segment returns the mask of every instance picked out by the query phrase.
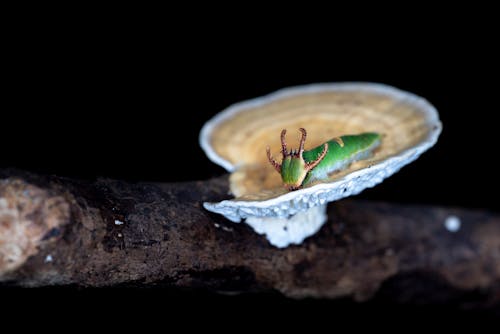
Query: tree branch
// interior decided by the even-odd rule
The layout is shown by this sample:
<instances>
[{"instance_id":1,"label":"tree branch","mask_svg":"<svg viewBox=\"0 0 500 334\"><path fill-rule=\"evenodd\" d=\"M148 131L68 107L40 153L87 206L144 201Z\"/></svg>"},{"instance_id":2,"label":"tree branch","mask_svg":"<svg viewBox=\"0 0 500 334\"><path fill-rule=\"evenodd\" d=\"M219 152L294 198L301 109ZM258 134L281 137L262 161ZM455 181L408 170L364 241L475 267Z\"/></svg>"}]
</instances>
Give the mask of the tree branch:
<instances>
[{"instance_id":1,"label":"tree branch","mask_svg":"<svg viewBox=\"0 0 500 334\"><path fill-rule=\"evenodd\" d=\"M290 297L323 297L332 298L353 296L359 300L370 298L384 283L398 278L403 283L409 273L423 275L443 284L453 291L486 291L488 295L498 299L500 288L500 216L487 212L425 206L403 205L355 200L344 200L328 205L329 222L315 235L307 239L302 245L281 249L273 248L263 236L257 235L246 225L232 223L203 209L202 202L227 199L227 176L205 181L166 184L154 183L134 183L105 179L93 182L30 174L22 171L4 170L0 173L0 279L2 285L27 286L68 285L87 286L115 286L119 285L144 286L158 285L176 287L206 288L217 291L239 292L276 290ZM458 232L450 232L443 223L451 215L458 216L462 223Z\"/></svg>"}]
</instances>

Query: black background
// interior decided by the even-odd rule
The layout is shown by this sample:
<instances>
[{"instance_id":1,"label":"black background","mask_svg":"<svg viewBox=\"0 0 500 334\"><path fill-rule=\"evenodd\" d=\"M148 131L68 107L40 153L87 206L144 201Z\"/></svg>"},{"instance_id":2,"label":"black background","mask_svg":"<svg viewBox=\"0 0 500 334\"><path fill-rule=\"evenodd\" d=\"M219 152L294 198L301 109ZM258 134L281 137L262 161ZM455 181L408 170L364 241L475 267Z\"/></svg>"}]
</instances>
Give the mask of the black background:
<instances>
[{"instance_id":1,"label":"black background","mask_svg":"<svg viewBox=\"0 0 500 334\"><path fill-rule=\"evenodd\" d=\"M444 129L437 145L415 162L374 189L365 191L360 197L381 200L496 209L496 197L487 192L498 185L496 157L497 107L497 91L495 57L488 45L475 41L471 44L457 43L438 48L432 43L409 41L388 47L385 42L376 41L352 48L350 44L326 47L322 44L274 45L274 52L269 51L266 44L251 40L237 44L226 41L217 43L203 38L187 45L184 41L173 41L166 37L161 40L130 36L126 38L99 34L93 39L88 36L39 36L35 33L9 53L10 61L4 66L10 75L6 76L0 140L3 144L0 165L83 178L105 177L168 182L204 179L223 174L224 170L208 160L198 145L198 133L206 120L233 103L263 95L284 87L319 82L352 81L380 82L413 92L427 99L438 108Z\"/></svg>"},{"instance_id":2,"label":"black background","mask_svg":"<svg viewBox=\"0 0 500 334\"><path fill-rule=\"evenodd\" d=\"M89 179L107 177L151 181L177 182L221 176L225 171L208 160L198 145L198 133L205 121L230 104L269 93L284 87L318 82L367 81L389 84L425 97L438 109L444 128L437 145L416 161L376 187L359 194L359 198L386 201L480 208L498 211L496 190L498 185L497 150L497 121L498 73L491 26L467 23L460 27L443 24L444 28L423 30L425 19L409 22L389 21L386 28L371 30L378 22L356 30L357 20L344 26L333 26L330 21L306 31L280 27L276 30L253 31L259 20L249 23L244 32L233 31L233 22L222 22L223 27L214 31L205 29L210 25L196 26L192 31L188 24L137 24L132 18L132 28L121 24L95 27L93 20L85 20L68 30L69 22L53 24L49 21L23 29L20 25L9 30L4 50L2 103L0 141L2 145L0 167L15 167L39 172ZM237 314L240 309L264 310L272 320L272 312L286 312L281 316L299 319L304 311L309 317L317 315L324 319L376 315L382 318L422 316L451 320L463 315L454 305L403 307L390 301L359 305L346 301L290 301L274 295L257 297L234 297L155 290L62 290L44 289L35 291L3 290L1 295L15 301L32 295L40 297L37 307L44 308L44 300L51 299L63 305L70 300L89 304L97 310L89 313L89 317L110 312L116 315L134 316L136 310L155 315L163 314L155 305L165 303L164 308L182 313L195 311L217 313L214 304L224 305L214 319L237 315L245 320L245 313Z\"/></svg>"}]
</instances>

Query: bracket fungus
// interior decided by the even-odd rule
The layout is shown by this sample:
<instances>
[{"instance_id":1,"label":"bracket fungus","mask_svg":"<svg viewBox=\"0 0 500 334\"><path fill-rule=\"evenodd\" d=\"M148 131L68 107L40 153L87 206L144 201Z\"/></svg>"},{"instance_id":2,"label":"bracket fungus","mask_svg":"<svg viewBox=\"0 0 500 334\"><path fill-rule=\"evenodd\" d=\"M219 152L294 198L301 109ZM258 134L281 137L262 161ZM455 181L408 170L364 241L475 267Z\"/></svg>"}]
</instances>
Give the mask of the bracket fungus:
<instances>
[{"instance_id":1,"label":"bracket fungus","mask_svg":"<svg viewBox=\"0 0 500 334\"><path fill-rule=\"evenodd\" d=\"M413 94L386 85L373 83L329 83L286 88L266 96L235 104L221 112L206 123L200 133L200 144L210 160L220 165L230 172L230 191L236 198L215 203L203 203L207 210L224 215L228 219L234 222L246 221L257 233L265 234L270 243L277 247L286 247L291 244L299 244L307 237L317 232L326 221L326 203L359 193L365 189L374 186L417 158L436 143L442 128L436 109L424 99ZM364 143L363 149L356 151L357 144L349 145L350 153L324 162L332 168L322 168L324 176L311 178L309 171L324 159L327 152L345 152L343 139L351 138ZM302 166L299 182L286 183L284 167L290 157L296 158L296 164ZM274 159L271 152L281 152L283 156L281 162ZM285 133L288 128L289 143L284 139ZM286 147L297 143L295 150ZM294 133L301 136L292 141Z\"/></svg>"}]
</instances>

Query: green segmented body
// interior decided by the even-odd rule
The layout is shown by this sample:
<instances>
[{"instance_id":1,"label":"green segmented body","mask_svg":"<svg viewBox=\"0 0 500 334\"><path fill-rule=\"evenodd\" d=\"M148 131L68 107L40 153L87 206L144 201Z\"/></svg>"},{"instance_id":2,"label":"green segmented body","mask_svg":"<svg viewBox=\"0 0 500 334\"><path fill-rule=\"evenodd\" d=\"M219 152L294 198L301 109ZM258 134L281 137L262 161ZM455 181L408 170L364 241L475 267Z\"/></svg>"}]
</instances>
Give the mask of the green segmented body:
<instances>
[{"instance_id":1,"label":"green segmented body","mask_svg":"<svg viewBox=\"0 0 500 334\"><path fill-rule=\"evenodd\" d=\"M344 144L343 148L336 140L328 140L328 150L325 156L319 164L309 172L302 184L303 186L310 182L327 178L329 173L344 169L352 162L367 158L370 156L374 149L380 145L380 134L376 133L364 133L356 135L345 135L340 137ZM323 144L309 150L303 152L303 157L306 163L314 161L321 153L323 149Z\"/></svg>"},{"instance_id":2,"label":"green segmented body","mask_svg":"<svg viewBox=\"0 0 500 334\"><path fill-rule=\"evenodd\" d=\"M303 127L298 130L302 133L298 150L288 150L285 138L286 132L284 128L281 133L282 154L283 158L281 163L277 162L272 156L269 147L267 147L267 155L268 159L271 164L281 176L284 186L290 190L296 190L305 185L315 180L320 180L327 179L330 173L346 168L349 164L355 161L368 158L372 153L374 149L380 145L381 139L380 134L371 132L363 133L355 135L346 135L335 138L319 146L307 151L304 150L304 144L306 139L307 133Z\"/></svg>"}]
</instances>

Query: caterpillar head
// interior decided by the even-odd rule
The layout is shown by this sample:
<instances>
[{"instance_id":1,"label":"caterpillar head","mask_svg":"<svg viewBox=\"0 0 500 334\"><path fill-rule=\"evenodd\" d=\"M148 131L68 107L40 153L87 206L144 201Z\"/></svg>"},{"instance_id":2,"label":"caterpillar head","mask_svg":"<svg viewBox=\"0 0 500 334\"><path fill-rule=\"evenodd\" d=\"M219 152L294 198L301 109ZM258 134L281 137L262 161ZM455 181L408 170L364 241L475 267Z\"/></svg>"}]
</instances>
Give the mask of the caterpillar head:
<instances>
[{"instance_id":1,"label":"caterpillar head","mask_svg":"<svg viewBox=\"0 0 500 334\"><path fill-rule=\"evenodd\" d=\"M284 186L289 190L296 190L301 187L309 171L311 170L319 164L325 156L328 150L328 143L325 143L323 150L317 159L308 163L303 159L304 145L307 135L307 131L303 128L298 129L302 134L300 141L299 150L292 150L288 151L285 139L286 129L283 129L281 133L282 155L282 162L278 163L272 156L269 147L267 147L267 157L272 166L280 173Z\"/></svg>"}]
</instances>

